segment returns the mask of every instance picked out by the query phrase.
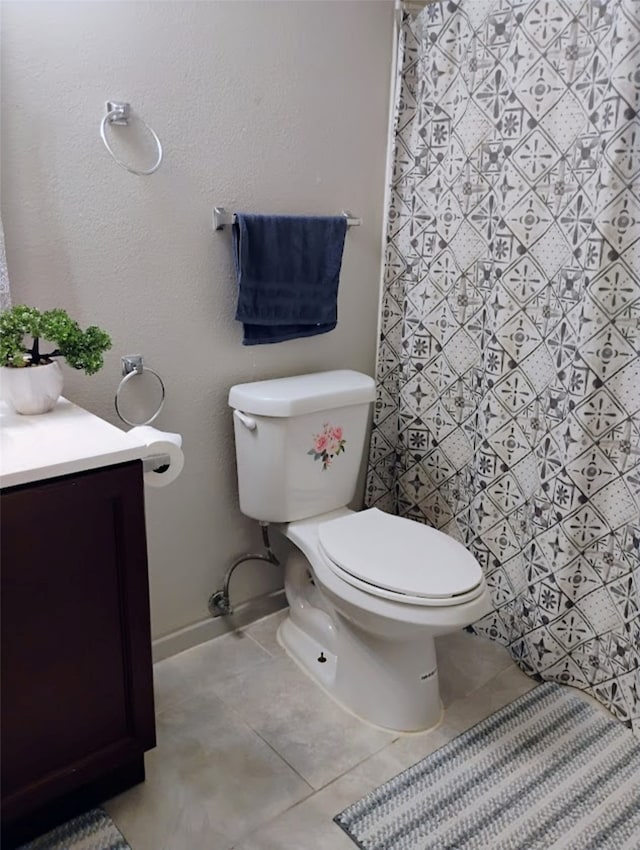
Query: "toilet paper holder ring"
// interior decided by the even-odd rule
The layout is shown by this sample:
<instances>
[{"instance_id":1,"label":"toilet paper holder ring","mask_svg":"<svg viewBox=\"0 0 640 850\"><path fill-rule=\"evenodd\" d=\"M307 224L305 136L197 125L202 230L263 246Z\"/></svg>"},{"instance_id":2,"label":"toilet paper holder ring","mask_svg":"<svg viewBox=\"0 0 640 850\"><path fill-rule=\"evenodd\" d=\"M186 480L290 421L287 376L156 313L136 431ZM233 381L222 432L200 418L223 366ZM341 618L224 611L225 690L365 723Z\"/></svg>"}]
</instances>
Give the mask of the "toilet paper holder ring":
<instances>
[{"instance_id":1,"label":"toilet paper holder ring","mask_svg":"<svg viewBox=\"0 0 640 850\"><path fill-rule=\"evenodd\" d=\"M145 365L142 355L137 354L135 355L126 355L121 358L123 377L116 390L114 401L115 409L118 416L124 423L133 426L141 426L150 424L158 417L164 406L166 394L165 385L161 377L156 371ZM125 417L121 411L119 405L119 395L126 383L136 376L144 373L142 372L149 372L158 380L161 390L161 399L158 407L151 417L141 422L134 422Z\"/></svg>"}]
</instances>

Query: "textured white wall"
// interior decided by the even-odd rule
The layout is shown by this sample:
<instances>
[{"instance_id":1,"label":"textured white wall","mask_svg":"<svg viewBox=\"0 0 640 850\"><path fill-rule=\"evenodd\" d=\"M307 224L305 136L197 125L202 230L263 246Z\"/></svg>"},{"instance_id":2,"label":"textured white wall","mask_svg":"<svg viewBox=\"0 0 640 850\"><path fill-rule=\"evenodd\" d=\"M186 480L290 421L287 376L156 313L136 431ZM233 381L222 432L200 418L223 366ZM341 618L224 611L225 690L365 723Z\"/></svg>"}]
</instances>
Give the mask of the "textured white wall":
<instances>
[{"instance_id":1,"label":"textured white wall","mask_svg":"<svg viewBox=\"0 0 640 850\"><path fill-rule=\"evenodd\" d=\"M187 463L181 478L169 488L147 493L153 634L157 639L208 619L206 603L233 557L260 544L257 529L238 512L231 415L225 400L232 383L330 368L352 368L373 373L376 335L387 116L392 38L392 3L385 0L338 2L10 2L2 3L2 212L15 303L65 307L83 324L95 323L110 331L114 344L102 372L91 378L66 368L65 395L114 423L113 401L122 354L140 351L165 380L168 400L157 427L183 432ZM212 233L211 214L214 205L259 212L333 213L347 207L363 218L363 226L348 232L340 289L338 329L328 335L271 346L241 347L241 327L233 320L235 291L228 231ZM99 139L98 128L106 99L125 99L158 133L167 151L164 164L154 176L140 179L115 166ZM279 570L255 564L239 569L233 595L238 600L281 584ZM139 163L153 161L141 135L133 128L118 132L118 151Z\"/></svg>"}]
</instances>

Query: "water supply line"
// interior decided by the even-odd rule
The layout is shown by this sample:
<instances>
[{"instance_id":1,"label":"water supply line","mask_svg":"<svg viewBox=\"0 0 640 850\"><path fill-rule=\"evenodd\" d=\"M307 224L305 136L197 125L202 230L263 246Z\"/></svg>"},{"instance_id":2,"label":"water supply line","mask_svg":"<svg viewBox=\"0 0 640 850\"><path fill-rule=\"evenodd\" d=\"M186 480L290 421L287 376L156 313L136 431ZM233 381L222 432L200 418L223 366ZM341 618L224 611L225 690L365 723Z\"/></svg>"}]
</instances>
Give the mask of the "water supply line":
<instances>
[{"instance_id":1,"label":"water supply line","mask_svg":"<svg viewBox=\"0 0 640 850\"><path fill-rule=\"evenodd\" d=\"M210 597L208 601L208 609L213 617L228 616L232 614L233 610L231 606L229 592L231 576L236 568L242 563L252 560L258 560L265 561L271 564L279 566L280 562L271 547L269 535L269 522L260 522L263 543L266 554L247 554L240 557L234 561L227 571L224 578L223 588L214 592Z\"/></svg>"}]
</instances>

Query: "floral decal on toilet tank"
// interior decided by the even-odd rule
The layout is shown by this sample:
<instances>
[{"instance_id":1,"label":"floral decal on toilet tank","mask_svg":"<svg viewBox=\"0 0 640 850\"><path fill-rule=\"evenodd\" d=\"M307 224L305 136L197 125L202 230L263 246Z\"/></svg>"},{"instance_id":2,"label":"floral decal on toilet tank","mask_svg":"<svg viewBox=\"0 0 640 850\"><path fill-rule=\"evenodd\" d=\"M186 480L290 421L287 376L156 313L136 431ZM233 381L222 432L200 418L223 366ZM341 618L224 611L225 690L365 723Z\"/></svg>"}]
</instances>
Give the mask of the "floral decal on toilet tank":
<instances>
[{"instance_id":1,"label":"floral decal on toilet tank","mask_svg":"<svg viewBox=\"0 0 640 850\"><path fill-rule=\"evenodd\" d=\"M343 430L342 426L336 426L326 423L320 433L313 435L313 448L306 453L312 456L315 461L321 461L323 470L328 469L334 458L345 451L345 447L346 441L343 436Z\"/></svg>"}]
</instances>

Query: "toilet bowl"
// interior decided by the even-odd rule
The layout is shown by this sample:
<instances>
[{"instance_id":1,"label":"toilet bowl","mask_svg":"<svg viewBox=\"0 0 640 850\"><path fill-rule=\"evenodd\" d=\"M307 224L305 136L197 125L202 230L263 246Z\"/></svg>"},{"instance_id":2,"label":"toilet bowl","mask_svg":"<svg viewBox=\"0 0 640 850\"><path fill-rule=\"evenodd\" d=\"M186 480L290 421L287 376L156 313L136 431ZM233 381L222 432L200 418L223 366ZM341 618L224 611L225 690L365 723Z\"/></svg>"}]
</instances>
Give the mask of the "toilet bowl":
<instances>
[{"instance_id":1,"label":"toilet bowl","mask_svg":"<svg viewBox=\"0 0 640 850\"><path fill-rule=\"evenodd\" d=\"M441 714L434 637L462 628L490 611L489 595L479 565L461 545L442 533L406 519L391 516L374 509L357 513L345 509L283 526L280 530L300 550L289 557L285 569L285 588L291 611L280 627L278 637L287 652L341 704L374 725L400 731L420 731L438 724ZM399 555L414 547L421 537L430 547L411 563L404 562L404 571L391 582L382 578L377 584L375 575L390 548L397 546ZM435 568L436 553L448 552L451 566L454 555L461 559L448 575ZM346 556L359 537L361 549L354 563L348 564ZM367 578L362 578L368 552L377 550L377 557L370 561ZM389 537L390 528L404 536ZM402 585L402 590L389 588L389 584Z\"/></svg>"},{"instance_id":2,"label":"toilet bowl","mask_svg":"<svg viewBox=\"0 0 640 850\"><path fill-rule=\"evenodd\" d=\"M434 637L465 627L491 611L488 590L479 564L462 545L445 534L409 519L392 516L374 508L357 512L347 507L354 496L367 433L368 412L376 391L372 379L355 371L341 370L237 385L230 390L229 403L233 409L240 505L242 512L264 523L272 522L295 547L285 565L285 589L290 612L279 628L278 638L289 655L341 705L376 726L401 731L426 730L439 722L441 715Z\"/></svg>"}]
</instances>

